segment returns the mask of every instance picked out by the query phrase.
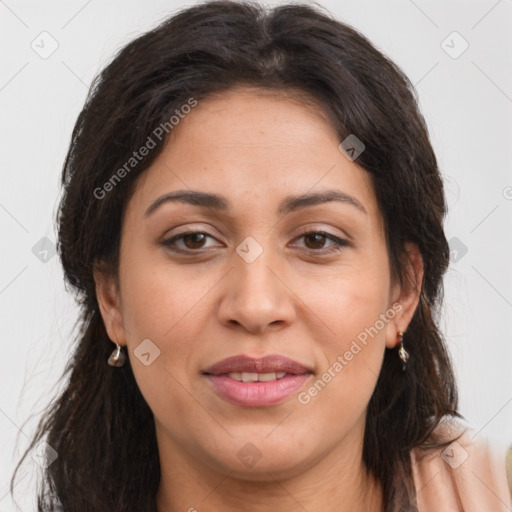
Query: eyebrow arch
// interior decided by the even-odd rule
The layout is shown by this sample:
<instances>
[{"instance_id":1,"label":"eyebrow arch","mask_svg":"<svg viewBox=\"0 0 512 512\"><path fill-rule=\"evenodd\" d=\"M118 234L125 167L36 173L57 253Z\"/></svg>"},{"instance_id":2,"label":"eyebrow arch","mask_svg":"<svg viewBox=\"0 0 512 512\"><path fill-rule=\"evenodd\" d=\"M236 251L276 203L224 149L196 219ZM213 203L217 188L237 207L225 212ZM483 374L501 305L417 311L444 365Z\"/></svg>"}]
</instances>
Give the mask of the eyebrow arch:
<instances>
[{"instance_id":1,"label":"eyebrow arch","mask_svg":"<svg viewBox=\"0 0 512 512\"><path fill-rule=\"evenodd\" d=\"M311 193L306 193L301 195L291 196L285 199L281 204L278 211L281 214L286 214L304 208L329 202L339 202L351 205L367 215L367 212L363 205L354 197L346 193L336 190L328 190L323 192Z\"/></svg>"},{"instance_id":2,"label":"eyebrow arch","mask_svg":"<svg viewBox=\"0 0 512 512\"><path fill-rule=\"evenodd\" d=\"M329 202L338 202L350 205L367 215L367 211L363 206L355 197L337 190L327 190L327 191L290 196L283 200L277 212L283 215L295 211L309 207ZM144 214L145 218L149 216L165 203L170 202L177 202L204 207L214 210L223 211L229 210L229 203L227 199L221 195L191 190L181 190L168 193L156 199L147 209Z\"/></svg>"}]
</instances>

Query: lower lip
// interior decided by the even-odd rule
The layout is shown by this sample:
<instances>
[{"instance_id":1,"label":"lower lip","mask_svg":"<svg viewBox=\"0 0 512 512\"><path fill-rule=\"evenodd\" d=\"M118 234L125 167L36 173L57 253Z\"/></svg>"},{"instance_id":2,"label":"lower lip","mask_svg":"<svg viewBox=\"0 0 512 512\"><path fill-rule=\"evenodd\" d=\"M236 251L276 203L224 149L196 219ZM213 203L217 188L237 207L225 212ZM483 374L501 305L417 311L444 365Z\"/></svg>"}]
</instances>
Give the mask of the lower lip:
<instances>
[{"instance_id":1,"label":"lower lip","mask_svg":"<svg viewBox=\"0 0 512 512\"><path fill-rule=\"evenodd\" d=\"M243 382L232 379L224 375L218 376L210 375L206 375L217 394L226 400L237 405L257 407L267 406L279 403L287 399L302 387L312 374L307 373L298 375L290 375L276 380L264 382Z\"/></svg>"}]
</instances>

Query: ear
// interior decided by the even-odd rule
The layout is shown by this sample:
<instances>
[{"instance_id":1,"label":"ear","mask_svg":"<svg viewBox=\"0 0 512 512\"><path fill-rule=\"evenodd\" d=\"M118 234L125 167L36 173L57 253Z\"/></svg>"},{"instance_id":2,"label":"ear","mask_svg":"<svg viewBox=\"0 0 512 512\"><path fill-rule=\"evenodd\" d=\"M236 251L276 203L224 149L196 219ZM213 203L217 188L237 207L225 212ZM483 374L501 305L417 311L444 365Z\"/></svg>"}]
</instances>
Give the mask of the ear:
<instances>
[{"instance_id":1,"label":"ear","mask_svg":"<svg viewBox=\"0 0 512 512\"><path fill-rule=\"evenodd\" d=\"M95 284L96 296L107 334L112 341L122 346L126 346L126 340L125 331L123 323L123 318L120 305L120 296L118 284L116 278L112 275L96 267L93 273Z\"/></svg>"},{"instance_id":2,"label":"ear","mask_svg":"<svg viewBox=\"0 0 512 512\"><path fill-rule=\"evenodd\" d=\"M413 317L419 302L422 286L424 272L422 256L418 248L415 244L408 242L404 244L404 269L403 273L402 284L398 281L393 285L391 295L391 305L396 313L392 320L389 322L386 333L386 346L389 348L394 348L398 342L397 332L405 333Z\"/></svg>"}]
</instances>

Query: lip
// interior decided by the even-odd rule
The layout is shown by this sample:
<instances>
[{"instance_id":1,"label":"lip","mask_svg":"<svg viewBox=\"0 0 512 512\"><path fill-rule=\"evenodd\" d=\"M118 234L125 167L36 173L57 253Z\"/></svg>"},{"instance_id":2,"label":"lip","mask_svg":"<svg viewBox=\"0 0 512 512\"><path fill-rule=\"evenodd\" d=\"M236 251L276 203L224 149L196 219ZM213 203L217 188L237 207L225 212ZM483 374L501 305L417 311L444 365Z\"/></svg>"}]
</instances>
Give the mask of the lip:
<instances>
[{"instance_id":1,"label":"lip","mask_svg":"<svg viewBox=\"0 0 512 512\"><path fill-rule=\"evenodd\" d=\"M272 355L261 358L252 358L248 356L240 355L222 360L207 369L203 374L216 394L225 400L236 405L254 407L263 407L278 404L286 400L301 388L313 376L313 371L309 368L284 356ZM228 373L272 373L274 372L287 372L284 377L272 381L242 382L229 377Z\"/></svg>"},{"instance_id":2,"label":"lip","mask_svg":"<svg viewBox=\"0 0 512 512\"><path fill-rule=\"evenodd\" d=\"M202 373L213 375L218 375L227 374L233 372L252 372L259 373L285 371L287 373L296 375L308 373L313 373L311 369L287 357L278 355L269 355L262 358L254 358L243 355L238 355L221 360L210 367Z\"/></svg>"}]
</instances>

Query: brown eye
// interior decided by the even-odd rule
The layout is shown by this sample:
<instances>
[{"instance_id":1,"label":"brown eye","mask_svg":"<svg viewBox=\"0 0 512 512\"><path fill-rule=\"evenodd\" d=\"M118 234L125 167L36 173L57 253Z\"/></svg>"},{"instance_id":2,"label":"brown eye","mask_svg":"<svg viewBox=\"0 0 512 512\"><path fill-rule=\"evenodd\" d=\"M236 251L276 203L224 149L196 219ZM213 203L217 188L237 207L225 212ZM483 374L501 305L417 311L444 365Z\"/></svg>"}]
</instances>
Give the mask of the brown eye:
<instances>
[{"instance_id":1,"label":"brown eye","mask_svg":"<svg viewBox=\"0 0 512 512\"><path fill-rule=\"evenodd\" d=\"M198 232L196 233L185 234L182 238L184 245L189 249L197 249L202 248L206 238L206 234Z\"/></svg>"},{"instance_id":2,"label":"brown eye","mask_svg":"<svg viewBox=\"0 0 512 512\"><path fill-rule=\"evenodd\" d=\"M305 245L310 249L321 249L324 245L327 238L325 234L319 233L312 233L304 235Z\"/></svg>"},{"instance_id":3,"label":"brown eye","mask_svg":"<svg viewBox=\"0 0 512 512\"><path fill-rule=\"evenodd\" d=\"M321 231L309 231L304 233L296 239L301 241L301 248L311 251L315 254L321 255L325 255L336 252L350 245L347 241L329 233Z\"/></svg>"},{"instance_id":4,"label":"brown eye","mask_svg":"<svg viewBox=\"0 0 512 512\"><path fill-rule=\"evenodd\" d=\"M213 247L208 245L208 239L215 240L212 236L204 232L195 231L197 232L188 232L176 235L170 239L161 242L162 245L176 252L185 253L187 252L192 253L197 251L199 253L201 249L209 249Z\"/></svg>"}]
</instances>

